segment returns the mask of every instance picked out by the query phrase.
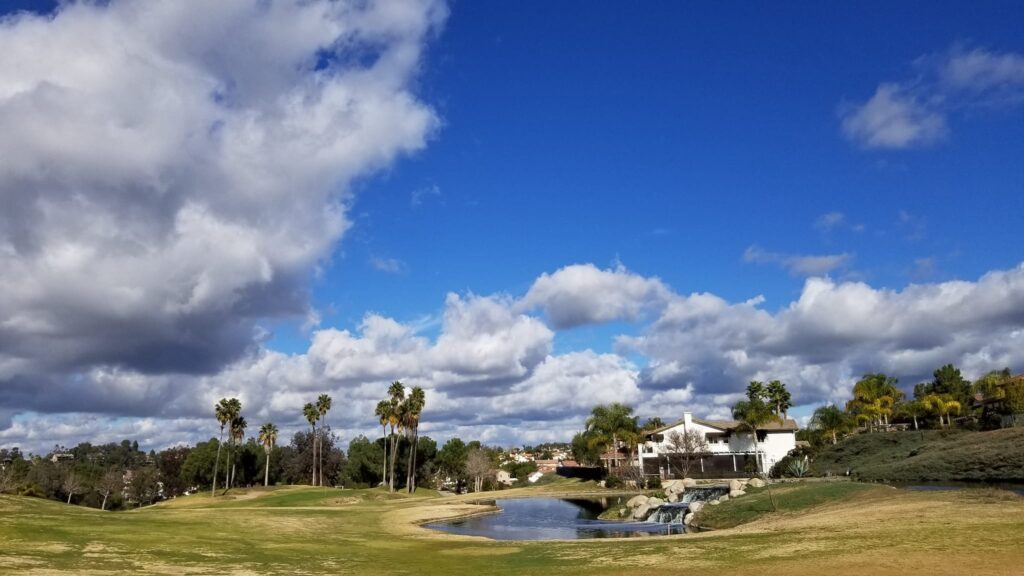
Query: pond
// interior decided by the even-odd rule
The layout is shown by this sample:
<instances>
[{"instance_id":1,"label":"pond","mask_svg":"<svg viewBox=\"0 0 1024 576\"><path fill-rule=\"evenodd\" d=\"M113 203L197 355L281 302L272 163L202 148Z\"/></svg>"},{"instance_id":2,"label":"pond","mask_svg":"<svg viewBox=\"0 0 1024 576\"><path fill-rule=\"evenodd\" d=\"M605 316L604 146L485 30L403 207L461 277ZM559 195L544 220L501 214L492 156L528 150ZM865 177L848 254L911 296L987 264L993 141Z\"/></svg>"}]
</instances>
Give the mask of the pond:
<instances>
[{"instance_id":1,"label":"pond","mask_svg":"<svg viewBox=\"0 0 1024 576\"><path fill-rule=\"evenodd\" d=\"M429 523L426 527L456 534L482 536L498 540L545 540L578 539L659 535L685 533L686 527L680 524L663 524L651 522L619 522L598 520L600 513L609 507L622 505L625 498L584 499L535 498L499 499L496 503L502 512L469 518Z\"/></svg>"}]
</instances>

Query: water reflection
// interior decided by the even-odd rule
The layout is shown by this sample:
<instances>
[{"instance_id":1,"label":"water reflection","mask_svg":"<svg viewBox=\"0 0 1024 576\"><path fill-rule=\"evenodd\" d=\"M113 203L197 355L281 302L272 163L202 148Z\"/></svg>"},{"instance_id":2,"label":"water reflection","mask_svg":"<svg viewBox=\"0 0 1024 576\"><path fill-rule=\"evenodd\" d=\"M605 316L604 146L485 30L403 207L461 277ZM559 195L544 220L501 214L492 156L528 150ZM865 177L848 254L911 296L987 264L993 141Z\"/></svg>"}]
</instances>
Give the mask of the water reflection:
<instances>
[{"instance_id":1,"label":"water reflection","mask_svg":"<svg viewBox=\"0 0 1024 576\"><path fill-rule=\"evenodd\" d=\"M483 536L499 540L536 540L577 539L644 536L685 533L685 526L678 524L663 524L640 522L610 522L597 519L601 512L610 507L622 505L624 500L619 498L583 499L528 498L524 499L503 499L495 501L503 512L459 520L430 523L427 527L457 534Z\"/></svg>"}]
</instances>

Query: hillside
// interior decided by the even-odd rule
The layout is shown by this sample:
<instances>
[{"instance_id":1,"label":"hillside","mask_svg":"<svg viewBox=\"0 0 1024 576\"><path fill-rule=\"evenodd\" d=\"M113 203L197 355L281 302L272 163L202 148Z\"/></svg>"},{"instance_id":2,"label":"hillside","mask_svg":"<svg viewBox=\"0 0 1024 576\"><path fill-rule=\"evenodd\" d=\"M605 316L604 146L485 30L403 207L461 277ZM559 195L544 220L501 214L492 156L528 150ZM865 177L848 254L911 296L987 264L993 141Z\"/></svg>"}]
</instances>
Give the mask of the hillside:
<instances>
[{"instance_id":1,"label":"hillside","mask_svg":"<svg viewBox=\"0 0 1024 576\"><path fill-rule=\"evenodd\" d=\"M984 432L950 431L929 430L886 433L861 434L845 439L835 446L828 446L815 457L810 468L815 475L845 474L848 469L854 477L862 480L904 482L945 481L1024 482L1024 427Z\"/></svg>"}]
</instances>

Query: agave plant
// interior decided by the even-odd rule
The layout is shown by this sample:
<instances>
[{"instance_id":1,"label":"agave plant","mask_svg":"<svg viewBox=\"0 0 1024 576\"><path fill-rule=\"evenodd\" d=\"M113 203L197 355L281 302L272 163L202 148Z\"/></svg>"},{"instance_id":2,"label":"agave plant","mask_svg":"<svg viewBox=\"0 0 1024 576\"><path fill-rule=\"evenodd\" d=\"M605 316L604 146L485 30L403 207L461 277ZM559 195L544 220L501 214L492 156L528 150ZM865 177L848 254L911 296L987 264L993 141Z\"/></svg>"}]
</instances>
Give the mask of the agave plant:
<instances>
[{"instance_id":1,"label":"agave plant","mask_svg":"<svg viewBox=\"0 0 1024 576\"><path fill-rule=\"evenodd\" d=\"M788 465L787 472L794 477L801 478L808 474L809 468L807 461L804 459L795 459Z\"/></svg>"}]
</instances>

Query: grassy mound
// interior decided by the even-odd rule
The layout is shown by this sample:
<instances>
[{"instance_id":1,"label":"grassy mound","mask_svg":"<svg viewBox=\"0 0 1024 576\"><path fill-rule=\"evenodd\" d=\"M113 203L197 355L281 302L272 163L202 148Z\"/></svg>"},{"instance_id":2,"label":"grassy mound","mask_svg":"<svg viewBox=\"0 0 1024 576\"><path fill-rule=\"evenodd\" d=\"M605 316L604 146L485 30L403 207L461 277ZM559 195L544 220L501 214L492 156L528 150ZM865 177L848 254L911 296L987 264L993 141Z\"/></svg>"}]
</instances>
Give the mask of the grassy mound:
<instances>
[{"instance_id":1,"label":"grassy mound","mask_svg":"<svg viewBox=\"0 0 1024 576\"><path fill-rule=\"evenodd\" d=\"M848 469L853 476L861 480L901 482L944 481L1024 482L1024 427L984 432L952 431L915 431L862 434L844 440L834 446L829 446L816 456L810 467L815 475L833 474L844 475Z\"/></svg>"},{"instance_id":2,"label":"grassy mound","mask_svg":"<svg viewBox=\"0 0 1024 576\"><path fill-rule=\"evenodd\" d=\"M772 491L776 504L777 510L773 511L767 488L747 488L746 495L736 499L731 499L716 506L705 505L698 515L698 523L701 527L718 529L729 528L750 522L768 514L779 513L787 514L803 512L827 504L841 502L854 498L864 496L865 492L888 489L869 484L849 482L809 482L773 486Z\"/></svg>"}]
</instances>

